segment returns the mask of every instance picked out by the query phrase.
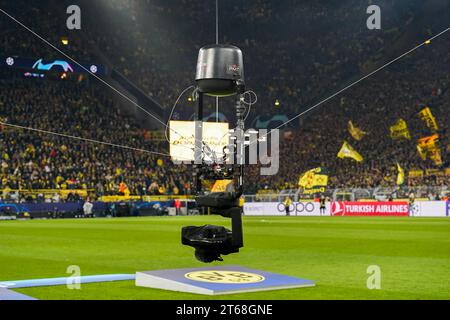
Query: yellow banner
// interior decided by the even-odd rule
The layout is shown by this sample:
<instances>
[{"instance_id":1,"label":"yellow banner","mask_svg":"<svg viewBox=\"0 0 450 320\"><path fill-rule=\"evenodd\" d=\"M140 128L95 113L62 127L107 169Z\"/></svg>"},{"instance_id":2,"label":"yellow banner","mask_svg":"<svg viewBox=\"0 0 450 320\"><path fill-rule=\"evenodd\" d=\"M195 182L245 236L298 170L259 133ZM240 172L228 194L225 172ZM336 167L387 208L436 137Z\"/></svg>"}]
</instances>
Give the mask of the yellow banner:
<instances>
[{"instance_id":1,"label":"yellow banner","mask_svg":"<svg viewBox=\"0 0 450 320\"><path fill-rule=\"evenodd\" d=\"M141 200L141 196L124 196L116 195L114 196L103 196L99 198L99 201L106 202L112 202L129 201L137 201Z\"/></svg>"},{"instance_id":2,"label":"yellow banner","mask_svg":"<svg viewBox=\"0 0 450 320\"><path fill-rule=\"evenodd\" d=\"M5 188L2 190L0 190L0 195L3 191L7 190L9 192L18 192L22 194L22 195L35 197L40 194L41 194L46 198L50 198L56 194L58 194L61 198L65 199L70 194L68 193L77 194L81 197L87 197L89 192L94 192L94 189L63 189L65 190L57 189L31 189L33 190L25 189L9 189Z\"/></svg>"},{"instance_id":3,"label":"yellow banner","mask_svg":"<svg viewBox=\"0 0 450 320\"><path fill-rule=\"evenodd\" d=\"M443 176L450 175L450 168L447 168L443 170L435 169L428 169L424 171L425 170L411 170L408 172L408 176L411 178L416 178L426 176Z\"/></svg>"},{"instance_id":4,"label":"yellow banner","mask_svg":"<svg viewBox=\"0 0 450 320\"><path fill-rule=\"evenodd\" d=\"M408 176L411 178L423 177L424 173L424 171L422 170L411 170L408 172Z\"/></svg>"},{"instance_id":5,"label":"yellow banner","mask_svg":"<svg viewBox=\"0 0 450 320\"><path fill-rule=\"evenodd\" d=\"M351 120L348 123L348 130L351 135L355 140L360 141L367 133L359 128L354 126Z\"/></svg>"},{"instance_id":6,"label":"yellow banner","mask_svg":"<svg viewBox=\"0 0 450 320\"><path fill-rule=\"evenodd\" d=\"M445 171L442 171L438 169L428 169L426 170L425 171L426 175L429 176L443 176L445 175Z\"/></svg>"},{"instance_id":7,"label":"yellow banner","mask_svg":"<svg viewBox=\"0 0 450 320\"><path fill-rule=\"evenodd\" d=\"M392 139L397 140L403 138L410 140L411 138L410 133L408 129L407 124L404 120L400 118L395 124L390 127L390 136Z\"/></svg>"},{"instance_id":8,"label":"yellow banner","mask_svg":"<svg viewBox=\"0 0 450 320\"><path fill-rule=\"evenodd\" d=\"M358 162L362 162L364 159L356 150L355 151L351 145L349 145L345 140L344 142L337 156L337 157L342 159L345 158L351 158Z\"/></svg>"},{"instance_id":9,"label":"yellow banner","mask_svg":"<svg viewBox=\"0 0 450 320\"><path fill-rule=\"evenodd\" d=\"M429 107L424 107L426 108L422 109L419 113L420 118L425 122L427 127L434 131L436 131L438 130L438 126L436 120L431 111Z\"/></svg>"}]
</instances>

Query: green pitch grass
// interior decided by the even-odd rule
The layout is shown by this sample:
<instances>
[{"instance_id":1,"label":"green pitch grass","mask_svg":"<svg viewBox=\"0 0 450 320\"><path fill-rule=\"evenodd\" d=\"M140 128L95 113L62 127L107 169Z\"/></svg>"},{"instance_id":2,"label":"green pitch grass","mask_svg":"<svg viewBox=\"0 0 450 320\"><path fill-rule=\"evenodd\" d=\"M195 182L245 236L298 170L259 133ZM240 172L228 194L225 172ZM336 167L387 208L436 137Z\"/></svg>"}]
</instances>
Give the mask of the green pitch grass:
<instances>
[{"instance_id":1,"label":"green pitch grass","mask_svg":"<svg viewBox=\"0 0 450 320\"><path fill-rule=\"evenodd\" d=\"M244 217L245 246L239 254L225 256L225 261L214 265L239 265L313 280L317 282L317 287L211 297L136 287L133 281L126 281L95 284L82 284L80 290L70 290L63 286L20 289L16 291L41 299L450 299L450 219L430 218L299 217ZM74 220L0 221L0 281L69 276L65 271L69 265L79 265L83 275L122 273L134 273L138 271L206 266L194 259L193 248L180 245L180 230L183 225L228 224L229 220L219 217L192 217L160 217ZM381 290L367 290L367 267L374 264L381 268Z\"/></svg>"}]
</instances>

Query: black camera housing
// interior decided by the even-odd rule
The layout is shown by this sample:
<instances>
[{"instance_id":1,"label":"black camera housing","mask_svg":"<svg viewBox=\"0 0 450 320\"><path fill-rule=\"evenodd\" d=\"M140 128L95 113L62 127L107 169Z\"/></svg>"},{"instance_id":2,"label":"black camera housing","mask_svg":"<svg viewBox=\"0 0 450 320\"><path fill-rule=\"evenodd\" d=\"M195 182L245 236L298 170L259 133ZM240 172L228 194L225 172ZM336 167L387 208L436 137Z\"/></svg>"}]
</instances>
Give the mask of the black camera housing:
<instances>
[{"instance_id":1,"label":"black camera housing","mask_svg":"<svg viewBox=\"0 0 450 320\"><path fill-rule=\"evenodd\" d=\"M220 226L206 225L201 227L191 226L182 228L182 244L191 246L195 248L195 256L200 262L209 263L215 261L224 261L221 257L222 254L226 255L240 251L232 245L232 231Z\"/></svg>"},{"instance_id":2,"label":"black camera housing","mask_svg":"<svg viewBox=\"0 0 450 320\"><path fill-rule=\"evenodd\" d=\"M223 261L220 255L227 255L231 253L237 253L243 245L242 222L242 210L239 206L239 195L235 193L230 193L223 192L219 193L214 193L204 196L200 196L196 198L197 205L211 208L211 213L220 215L232 219L232 231L222 226L207 225L203 226L190 226L182 228L182 244L190 246L195 249L195 255L198 260L205 263L209 263L215 261Z\"/></svg>"}]
</instances>

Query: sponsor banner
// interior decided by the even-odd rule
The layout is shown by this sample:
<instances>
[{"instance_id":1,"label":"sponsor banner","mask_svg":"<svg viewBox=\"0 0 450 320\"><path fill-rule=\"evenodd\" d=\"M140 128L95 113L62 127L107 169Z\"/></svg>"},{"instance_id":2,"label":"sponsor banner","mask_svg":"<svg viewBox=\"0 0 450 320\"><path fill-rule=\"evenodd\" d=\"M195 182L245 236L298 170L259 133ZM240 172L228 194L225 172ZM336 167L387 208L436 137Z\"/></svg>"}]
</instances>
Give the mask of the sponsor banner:
<instances>
[{"instance_id":1,"label":"sponsor banner","mask_svg":"<svg viewBox=\"0 0 450 320\"><path fill-rule=\"evenodd\" d=\"M410 207L406 201L386 202L374 202L367 201L365 202L334 202L326 204L325 216L401 216L424 217L450 217L450 201L417 201ZM286 216L286 211L283 203L271 202L250 202L244 204L244 214L248 216ZM295 202L290 205L289 215L293 216L320 216L320 206L318 202Z\"/></svg>"},{"instance_id":2,"label":"sponsor banner","mask_svg":"<svg viewBox=\"0 0 450 320\"><path fill-rule=\"evenodd\" d=\"M25 216L32 218L47 218L49 217L70 218L83 212L83 202L49 203L22 203L24 204L6 203L0 202L0 220L21 218ZM119 213L120 204L126 204L122 207L127 207L119 214L124 215L147 215L150 213L162 213L165 208L174 206L174 201L133 201L134 202L128 201L115 201L110 203L99 201L93 202L93 212L97 215L102 216L113 211L110 204L115 203L115 207L114 212Z\"/></svg>"},{"instance_id":3,"label":"sponsor banner","mask_svg":"<svg viewBox=\"0 0 450 320\"><path fill-rule=\"evenodd\" d=\"M416 202L411 206L410 211L410 216L417 217L445 217L448 212L448 208L446 206L447 203L444 201L419 201L421 202Z\"/></svg>"},{"instance_id":4,"label":"sponsor banner","mask_svg":"<svg viewBox=\"0 0 450 320\"><path fill-rule=\"evenodd\" d=\"M331 215L334 216L409 216L409 206L407 202L331 202Z\"/></svg>"},{"instance_id":5,"label":"sponsor banner","mask_svg":"<svg viewBox=\"0 0 450 320\"><path fill-rule=\"evenodd\" d=\"M101 75L106 75L107 71L106 67L102 65L84 62L81 63L82 67L77 64L73 63L69 60L58 60L41 57L30 58L14 56L2 56L0 59L0 67L16 68L21 69L35 70L41 72L54 71L74 73L88 73L87 70L94 74Z\"/></svg>"},{"instance_id":6,"label":"sponsor banner","mask_svg":"<svg viewBox=\"0 0 450 320\"><path fill-rule=\"evenodd\" d=\"M17 217L16 216L0 215L0 220L16 220Z\"/></svg>"},{"instance_id":7,"label":"sponsor banner","mask_svg":"<svg viewBox=\"0 0 450 320\"><path fill-rule=\"evenodd\" d=\"M275 202L250 202L244 204L244 215L252 216L287 216L286 207L283 203ZM320 208L320 204L317 202L293 202L289 207L289 215L296 216L321 216ZM327 202L325 210L322 215L330 216L330 204Z\"/></svg>"}]
</instances>

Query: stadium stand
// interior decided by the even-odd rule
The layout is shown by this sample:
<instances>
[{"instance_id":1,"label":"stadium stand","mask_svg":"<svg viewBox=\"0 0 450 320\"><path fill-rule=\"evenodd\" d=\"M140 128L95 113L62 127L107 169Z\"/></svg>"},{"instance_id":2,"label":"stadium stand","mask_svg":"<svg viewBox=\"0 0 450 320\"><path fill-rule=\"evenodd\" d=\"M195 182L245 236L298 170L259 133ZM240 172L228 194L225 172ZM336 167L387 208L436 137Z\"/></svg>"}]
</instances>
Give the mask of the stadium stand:
<instances>
[{"instance_id":1,"label":"stadium stand","mask_svg":"<svg viewBox=\"0 0 450 320\"><path fill-rule=\"evenodd\" d=\"M187 182L183 167L173 166L165 158L162 166L156 165L158 157L153 155L86 143L66 138L2 127L0 151L2 155L2 188L15 189L95 189L98 195L107 195L118 194L120 182L126 182L130 193L141 194L144 187L151 194L159 194L159 189L172 193L176 187L182 193L187 192L185 186ZM24 79L18 75L9 74L1 83L3 89L0 98L1 117L5 122L113 143L118 143L133 147L163 152L165 148L160 142L148 139L146 131L137 127L133 120L123 115L111 105L111 100L92 84L80 84L66 81L31 79Z\"/></svg>"},{"instance_id":2,"label":"stadium stand","mask_svg":"<svg viewBox=\"0 0 450 320\"><path fill-rule=\"evenodd\" d=\"M450 57L445 43L436 43L407 57L400 63L355 86L342 95L327 102L307 117L291 123L281 144L280 159L290 166L282 165L277 176L259 176L259 167L247 168L249 175L246 193L255 193L262 190L296 189L299 175L316 166L328 167L330 173L329 188L371 188L396 186L397 161L407 172L406 188L418 186L448 187L449 116L447 111L450 105L449 75ZM248 60L247 81L258 96L257 112L251 114L248 123L253 126L258 115L265 114L265 119L282 114L289 118L342 87L418 43L439 30L439 25L421 24L415 13L425 9L419 1L411 1L399 16L392 1L380 1L384 8L384 33L370 32L364 27L364 5L359 1L341 1L326 7L317 2L282 1L278 2L261 0L249 2L225 1L222 9L229 13L222 26L221 41L239 46ZM203 45L214 41L214 28L195 28L200 24L214 25L213 8L196 1L114 1L89 3L83 32L66 31L64 10L67 1L31 1L22 7L0 0L1 6L66 53L81 61L99 61L120 72L150 97L155 99L168 110L182 90L192 84L197 51ZM14 194L14 190L89 190L91 196L126 194L136 195L157 194L190 195L190 171L184 166L172 164L168 158L30 132L4 126L0 128L1 180L4 200L25 201L25 193ZM164 153L168 153L168 144L152 137L138 120L124 113L107 88L93 79L27 79L19 71L1 70L0 117L5 122L47 130ZM7 27L1 31L1 56L59 57L58 53L2 14L0 22ZM443 163L439 165L419 157L416 146L417 139L430 134L417 114L425 106L429 106L437 121ZM407 122L412 139L392 140L388 130L400 117ZM336 158L337 153L345 139L365 158L363 162ZM185 119L192 118L194 104L184 99L174 118ZM346 129L349 120L367 133L361 141L354 140ZM192 37L188 39L178 32L181 25ZM406 43L401 47L389 46L394 40ZM70 39L68 46L61 44L61 36ZM206 113L215 111L211 98ZM414 25L416 35L404 34ZM349 21L356 21L361 27L355 30ZM223 107L222 112L231 120L233 116ZM50 15L39 22L32 17ZM407 175L416 171L429 174ZM95 13L105 9L104 15ZM276 99L282 103L274 107Z\"/></svg>"}]
</instances>

